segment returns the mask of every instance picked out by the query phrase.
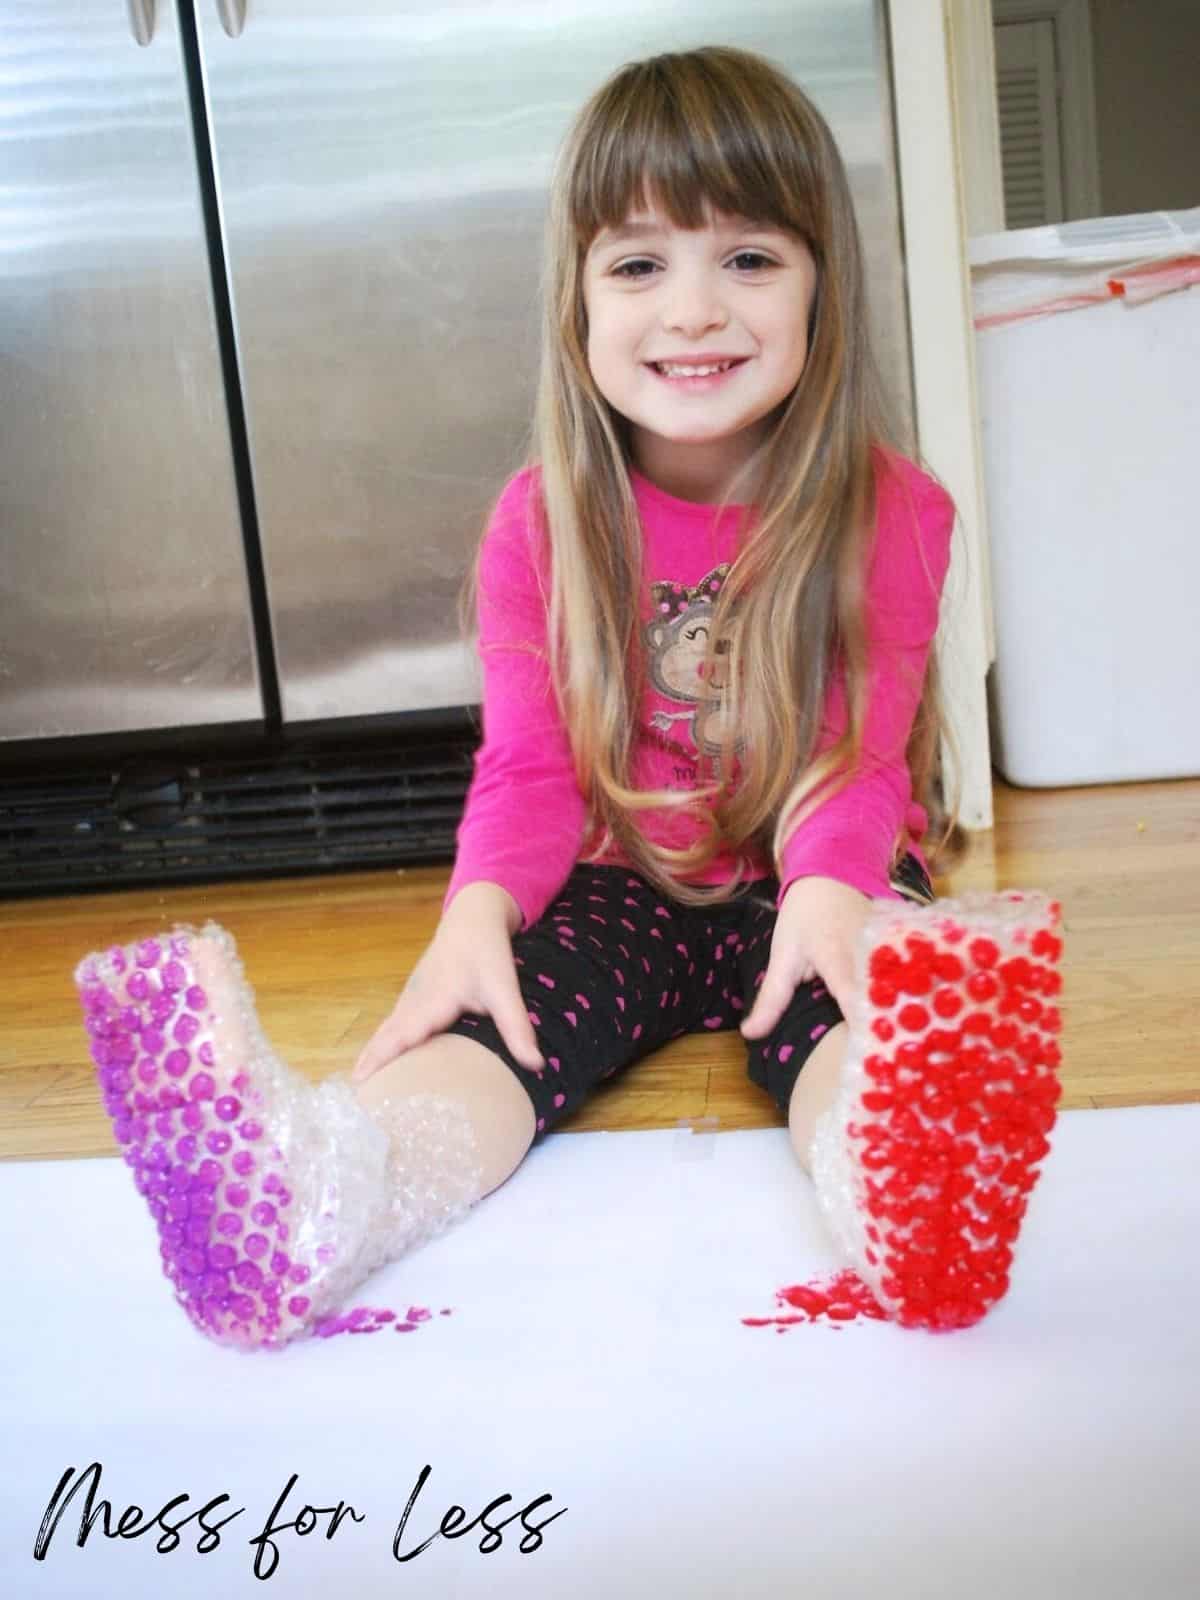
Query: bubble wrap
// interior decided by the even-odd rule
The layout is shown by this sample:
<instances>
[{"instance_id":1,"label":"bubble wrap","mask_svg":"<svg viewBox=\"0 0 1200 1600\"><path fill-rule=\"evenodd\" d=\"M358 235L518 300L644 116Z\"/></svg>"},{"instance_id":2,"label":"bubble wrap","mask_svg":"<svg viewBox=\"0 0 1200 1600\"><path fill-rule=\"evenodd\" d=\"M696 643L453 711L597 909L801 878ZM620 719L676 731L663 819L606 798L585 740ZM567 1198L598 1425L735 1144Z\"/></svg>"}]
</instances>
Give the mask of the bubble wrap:
<instances>
[{"instance_id":1,"label":"bubble wrap","mask_svg":"<svg viewBox=\"0 0 1200 1600\"><path fill-rule=\"evenodd\" d=\"M369 1115L342 1074L311 1085L280 1062L262 1032L233 938L212 921L198 934L189 927L84 958L74 974L102 1092L118 1142L157 1223L164 1270L188 1316L208 1337L245 1348L279 1348L329 1313L375 1269L435 1235L460 1217L482 1194L482 1171L474 1128L462 1103L437 1095L392 1096Z\"/></svg>"},{"instance_id":2,"label":"bubble wrap","mask_svg":"<svg viewBox=\"0 0 1200 1600\"><path fill-rule=\"evenodd\" d=\"M905 1325L949 1330L977 1322L1008 1289L1014 1246L1057 1113L1060 1015L1058 1011L1061 907L1042 893L1012 891L1001 894L974 893L926 906L880 903L860 935L846 1059L835 1103L816 1123L809 1160L819 1202L835 1239L890 1317Z\"/></svg>"}]
</instances>

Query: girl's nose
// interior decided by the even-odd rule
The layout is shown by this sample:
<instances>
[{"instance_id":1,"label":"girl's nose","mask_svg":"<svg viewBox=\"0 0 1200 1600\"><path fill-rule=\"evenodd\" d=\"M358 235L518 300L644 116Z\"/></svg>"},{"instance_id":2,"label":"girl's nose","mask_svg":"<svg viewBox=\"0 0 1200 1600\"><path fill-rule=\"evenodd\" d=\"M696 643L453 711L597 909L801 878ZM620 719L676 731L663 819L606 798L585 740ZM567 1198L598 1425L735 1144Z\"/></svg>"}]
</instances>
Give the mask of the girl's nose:
<instances>
[{"instance_id":1,"label":"girl's nose","mask_svg":"<svg viewBox=\"0 0 1200 1600\"><path fill-rule=\"evenodd\" d=\"M718 289L706 274L680 274L673 286L673 291L664 309L663 321L665 329L678 330L685 338L696 339L711 329L724 326L728 319Z\"/></svg>"}]
</instances>

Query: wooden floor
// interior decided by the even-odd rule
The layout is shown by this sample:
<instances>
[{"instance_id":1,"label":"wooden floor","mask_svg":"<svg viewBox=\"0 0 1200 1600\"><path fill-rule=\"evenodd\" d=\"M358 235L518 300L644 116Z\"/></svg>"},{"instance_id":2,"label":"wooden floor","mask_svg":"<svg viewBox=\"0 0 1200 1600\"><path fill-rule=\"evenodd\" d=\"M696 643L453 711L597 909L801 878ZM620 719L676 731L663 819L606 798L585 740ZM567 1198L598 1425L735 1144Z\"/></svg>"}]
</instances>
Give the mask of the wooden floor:
<instances>
[{"instance_id":1,"label":"wooden floor","mask_svg":"<svg viewBox=\"0 0 1200 1600\"><path fill-rule=\"evenodd\" d=\"M0 961L6 1010L0 1034L0 1158L112 1156L117 1148L101 1107L72 982L74 963L91 949L144 936L179 922L219 921L234 934L256 993L263 1026L283 1059L312 1079L346 1067L383 1017L436 924L449 868L442 866L255 883L112 892L0 903ZM1200 1100L1200 780L1055 791L1019 791L997 784L995 830L975 837L967 865L937 886L943 895L974 888L1042 887L1062 899L1065 920L1063 1109ZM680 1119L714 1115L723 1129L771 1126L781 1122L771 1101L746 1079L742 1040L732 1032L681 1039L604 1088L567 1126L572 1130L671 1127Z\"/></svg>"}]
</instances>

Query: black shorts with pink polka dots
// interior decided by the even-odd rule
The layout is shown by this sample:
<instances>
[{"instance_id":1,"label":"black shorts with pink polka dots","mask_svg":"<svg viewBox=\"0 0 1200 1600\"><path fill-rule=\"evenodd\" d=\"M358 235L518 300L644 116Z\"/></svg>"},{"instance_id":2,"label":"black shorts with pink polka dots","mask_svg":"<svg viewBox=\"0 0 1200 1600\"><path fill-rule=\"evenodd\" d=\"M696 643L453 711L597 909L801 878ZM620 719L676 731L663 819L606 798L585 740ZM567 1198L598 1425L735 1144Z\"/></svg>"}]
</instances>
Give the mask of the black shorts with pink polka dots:
<instances>
[{"instance_id":1,"label":"black shorts with pink polka dots","mask_svg":"<svg viewBox=\"0 0 1200 1600\"><path fill-rule=\"evenodd\" d=\"M539 921L512 938L522 992L546 1066L540 1074L522 1066L510 1052L490 1017L464 1014L445 1031L477 1039L503 1059L524 1085L536 1109L536 1142L579 1108L594 1088L673 1039L690 1032L731 1030L747 1015L766 969L775 920L779 881L772 876L743 886L729 902L707 907L684 906L665 896L625 866L578 864ZM768 1092L785 1118L796 1078L820 1037L843 1018L835 1001L819 980L800 984L776 1028L765 1038L747 1042L749 1078ZM892 883L905 897L926 902L935 898L926 873L911 854L901 862Z\"/></svg>"}]
</instances>

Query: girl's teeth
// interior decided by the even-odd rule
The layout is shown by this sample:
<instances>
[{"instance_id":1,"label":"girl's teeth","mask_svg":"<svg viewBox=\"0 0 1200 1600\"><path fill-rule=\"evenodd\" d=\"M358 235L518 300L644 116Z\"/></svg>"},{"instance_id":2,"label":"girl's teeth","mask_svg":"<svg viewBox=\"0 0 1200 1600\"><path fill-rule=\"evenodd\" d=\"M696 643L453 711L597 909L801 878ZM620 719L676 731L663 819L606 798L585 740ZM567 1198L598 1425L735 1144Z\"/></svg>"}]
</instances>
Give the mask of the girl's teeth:
<instances>
[{"instance_id":1,"label":"girl's teeth","mask_svg":"<svg viewBox=\"0 0 1200 1600\"><path fill-rule=\"evenodd\" d=\"M676 366L659 363L655 363L657 369L665 375L674 377L679 376L685 377L710 375L727 370L735 364L731 361L714 365L702 366Z\"/></svg>"}]
</instances>

